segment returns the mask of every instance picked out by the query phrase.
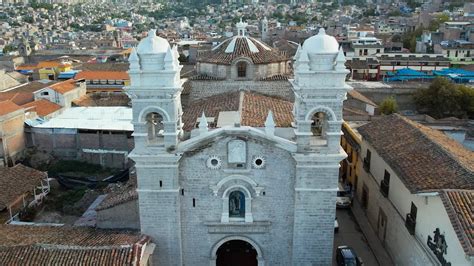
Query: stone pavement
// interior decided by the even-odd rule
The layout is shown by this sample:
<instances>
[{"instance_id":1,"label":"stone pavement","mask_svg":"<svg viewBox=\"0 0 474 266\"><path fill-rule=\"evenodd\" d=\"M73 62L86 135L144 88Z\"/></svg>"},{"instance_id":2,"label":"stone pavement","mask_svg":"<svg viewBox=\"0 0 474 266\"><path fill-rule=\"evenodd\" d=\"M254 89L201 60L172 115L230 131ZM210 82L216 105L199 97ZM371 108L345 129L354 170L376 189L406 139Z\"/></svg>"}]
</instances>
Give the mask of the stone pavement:
<instances>
[{"instance_id":1,"label":"stone pavement","mask_svg":"<svg viewBox=\"0 0 474 266\"><path fill-rule=\"evenodd\" d=\"M388 266L393 266L394 264L391 258L383 246L375 231L368 221L367 217L360 204L356 198L353 199L353 204L351 209L354 217L367 240L370 247L373 253L374 254L379 265Z\"/></svg>"}]
</instances>

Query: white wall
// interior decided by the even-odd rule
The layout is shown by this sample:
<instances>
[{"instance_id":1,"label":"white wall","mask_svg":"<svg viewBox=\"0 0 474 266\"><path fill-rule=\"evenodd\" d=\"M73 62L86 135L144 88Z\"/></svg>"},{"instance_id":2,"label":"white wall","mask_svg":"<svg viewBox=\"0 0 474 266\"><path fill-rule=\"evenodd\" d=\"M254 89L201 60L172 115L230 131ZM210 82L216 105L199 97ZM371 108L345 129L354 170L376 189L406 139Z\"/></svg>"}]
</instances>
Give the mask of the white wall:
<instances>
[{"instance_id":1,"label":"white wall","mask_svg":"<svg viewBox=\"0 0 474 266\"><path fill-rule=\"evenodd\" d=\"M411 194L402 181L377 153L367 142L363 141L361 145L361 151L362 155L358 169L359 173L357 192L359 200L361 199L363 185L365 184L369 190L369 201L367 213L370 222L377 232L377 228L379 211L381 208L387 216L387 228L385 242L388 251L397 265L429 265L438 262L431 251L426 244L428 235L433 236L433 232L437 227L445 237L448 247L445 259L453 265L473 265L465 257L464 252L450 221L443 204L439 196L422 196L419 194ZM405 226L405 220L406 214L410 212L412 201L418 208L415 232L415 236L411 236ZM388 200L381 193L379 189L380 183L383 179L385 169L390 173L390 184ZM362 166L363 160L366 156L367 147L371 150L370 174L366 173Z\"/></svg>"}]
</instances>

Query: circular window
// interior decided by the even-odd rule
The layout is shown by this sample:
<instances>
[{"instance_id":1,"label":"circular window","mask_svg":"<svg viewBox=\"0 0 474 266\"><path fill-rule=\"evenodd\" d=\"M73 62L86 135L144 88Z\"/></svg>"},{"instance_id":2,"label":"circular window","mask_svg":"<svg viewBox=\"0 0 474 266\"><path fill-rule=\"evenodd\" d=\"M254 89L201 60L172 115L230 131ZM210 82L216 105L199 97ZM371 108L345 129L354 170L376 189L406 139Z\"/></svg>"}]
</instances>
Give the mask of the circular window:
<instances>
[{"instance_id":1,"label":"circular window","mask_svg":"<svg viewBox=\"0 0 474 266\"><path fill-rule=\"evenodd\" d=\"M221 159L217 156L212 156L208 158L207 163L206 163L208 168L213 169L219 169L221 166Z\"/></svg>"},{"instance_id":2,"label":"circular window","mask_svg":"<svg viewBox=\"0 0 474 266\"><path fill-rule=\"evenodd\" d=\"M254 157L252 164L254 168L255 168L259 169L264 167L265 165L265 158L262 156L258 156Z\"/></svg>"}]
</instances>

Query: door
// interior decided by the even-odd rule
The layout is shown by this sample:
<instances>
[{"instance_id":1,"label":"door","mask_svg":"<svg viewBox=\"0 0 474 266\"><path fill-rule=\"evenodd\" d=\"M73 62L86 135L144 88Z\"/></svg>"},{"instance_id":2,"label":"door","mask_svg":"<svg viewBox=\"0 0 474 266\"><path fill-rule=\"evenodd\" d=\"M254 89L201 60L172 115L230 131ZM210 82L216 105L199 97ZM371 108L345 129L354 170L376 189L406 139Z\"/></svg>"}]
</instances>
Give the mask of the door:
<instances>
[{"instance_id":1,"label":"door","mask_svg":"<svg viewBox=\"0 0 474 266\"><path fill-rule=\"evenodd\" d=\"M379 208L378 222L377 225L377 232L378 236L382 243L382 245L385 245L386 232L387 226L387 217L382 208Z\"/></svg>"}]
</instances>

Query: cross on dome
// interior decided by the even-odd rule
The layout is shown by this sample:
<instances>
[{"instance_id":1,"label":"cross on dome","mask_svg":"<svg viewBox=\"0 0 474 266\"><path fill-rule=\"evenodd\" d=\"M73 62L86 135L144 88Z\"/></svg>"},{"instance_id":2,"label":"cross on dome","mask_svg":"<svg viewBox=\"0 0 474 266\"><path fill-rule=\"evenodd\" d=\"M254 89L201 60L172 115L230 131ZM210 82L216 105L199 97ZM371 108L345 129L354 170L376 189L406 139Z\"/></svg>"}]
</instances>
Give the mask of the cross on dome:
<instances>
[{"instance_id":1,"label":"cross on dome","mask_svg":"<svg viewBox=\"0 0 474 266\"><path fill-rule=\"evenodd\" d=\"M242 21L242 17L241 16L240 20L241 21L236 24L236 26L238 31L238 35L241 36L245 36L246 30L247 25L248 27L248 23Z\"/></svg>"}]
</instances>

